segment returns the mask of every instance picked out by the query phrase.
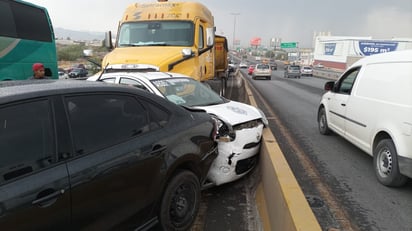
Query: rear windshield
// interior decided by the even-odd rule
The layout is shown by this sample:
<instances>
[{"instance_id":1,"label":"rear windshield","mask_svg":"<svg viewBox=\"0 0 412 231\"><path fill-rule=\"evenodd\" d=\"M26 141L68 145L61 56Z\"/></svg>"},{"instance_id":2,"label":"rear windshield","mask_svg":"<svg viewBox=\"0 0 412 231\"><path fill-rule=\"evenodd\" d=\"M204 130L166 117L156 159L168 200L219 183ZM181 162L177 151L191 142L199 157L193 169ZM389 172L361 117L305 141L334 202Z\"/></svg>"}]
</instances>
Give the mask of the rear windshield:
<instances>
[{"instance_id":1,"label":"rear windshield","mask_svg":"<svg viewBox=\"0 0 412 231\"><path fill-rule=\"evenodd\" d=\"M270 68L269 65L265 64L260 64L259 66L258 64L256 68L261 69L269 69Z\"/></svg>"}]
</instances>

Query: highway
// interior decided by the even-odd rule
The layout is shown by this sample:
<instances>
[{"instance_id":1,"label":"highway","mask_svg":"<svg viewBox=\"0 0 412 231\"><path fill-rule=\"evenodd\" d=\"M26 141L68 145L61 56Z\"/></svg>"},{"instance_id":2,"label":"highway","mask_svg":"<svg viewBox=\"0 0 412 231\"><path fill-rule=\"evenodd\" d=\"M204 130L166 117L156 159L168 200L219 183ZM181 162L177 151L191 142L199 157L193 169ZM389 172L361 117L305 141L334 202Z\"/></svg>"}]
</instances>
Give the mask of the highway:
<instances>
[{"instance_id":1,"label":"highway","mask_svg":"<svg viewBox=\"0 0 412 231\"><path fill-rule=\"evenodd\" d=\"M272 73L272 80L252 80L247 74L245 69L241 69L242 74L253 90L259 106L269 118L271 131L275 136L305 195L323 230L335 229L340 230L412 230L412 180L403 188L388 188L377 182L372 165L372 158L337 135L325 136L319 134L316 121L318 103L323 92L323 86L327 79L312 77L303 77L299 79L289 79L283 78L283 67L278 64L280 68Z\"/></svg>"},{"instance_id":2,"label":"highway","mask_svg":"<svg viewBox=\"0 0 412 231\"><path fill-rule=\"evenodd\" d=\"M272 80L252 80L247 74L245 69L240 69L237 78L230 78L228 82L227 98L240 100L244 90L242 86L247 83L251 89L259 107L266 113L270 124L269 128L273 133L307 200L320 225L323 230L342 230L346 231L355 230L390 231L395 230L412 231L412 180L403 188L388 188L377 182L372 165L372 158L337 135L325 136L318 133L316 117L317 109L320 98L324 91L323 86L328 79L315 77L303 77L299 79L283 78L283 63L278 63L278 70L272 72ZM203 191L200 210L192 231L236 230L243 231L262 230L261 217L257 214L255 196L256 186L260 179L260 165L250 174L241 180Z\"/></svg>"}]
</instances>

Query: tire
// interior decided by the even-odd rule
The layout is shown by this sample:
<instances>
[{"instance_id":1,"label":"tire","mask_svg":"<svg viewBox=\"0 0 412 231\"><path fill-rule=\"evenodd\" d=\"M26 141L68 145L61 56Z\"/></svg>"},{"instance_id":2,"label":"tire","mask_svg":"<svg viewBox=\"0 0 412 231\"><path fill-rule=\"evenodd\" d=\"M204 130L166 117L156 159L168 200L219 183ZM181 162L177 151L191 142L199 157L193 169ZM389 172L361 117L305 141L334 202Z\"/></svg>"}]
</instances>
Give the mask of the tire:
<instances>
[{"instance_id":1,"label":"tire","mask_svg":"<svg viewBox=\"0 0 412 231\"><path fill-rule=\"evenodd\" d=\"M385 186L394 187L398 187L403 185L407 182L408 178L400 173L399 169L397 153L394 143L391 139L384 139L378 142L376 147L373 151L373 160L375 173L379 182Z\"/></svg>"},{"instance_id":2,"label":"tire","mask_svg":"<svg viewBox=\"0 0 412 231\"><path fill-rule=\"evenodd\" d=\"M193 223L197 215L200 203L200 199L201 193L199 180L195 174L189 171L183 171L176 174L168 183L162 198L160 208L159 219L163 230L189 230Z\"/></svg>"},{"instance_id":3,"label":"tire","mask_svg":"<svg viewBox=\"0 0 412 231\"><path fill-rule=\"evenodd\" d=\"M319 109L318 116L318 128L320 133L324 135L328 135L332 132L328 126L327 122L327 118L324 106Z\"/></svg>"},{"instance_id":4,"label":"tire","mask_svg":"<svg viewBox=\"0 0 412 231\"><path fill-rule=\"evenodd\" d=\"M269 80L271 80L271 76L270 76L266 78Z\"/></svg>"}]
</instances>

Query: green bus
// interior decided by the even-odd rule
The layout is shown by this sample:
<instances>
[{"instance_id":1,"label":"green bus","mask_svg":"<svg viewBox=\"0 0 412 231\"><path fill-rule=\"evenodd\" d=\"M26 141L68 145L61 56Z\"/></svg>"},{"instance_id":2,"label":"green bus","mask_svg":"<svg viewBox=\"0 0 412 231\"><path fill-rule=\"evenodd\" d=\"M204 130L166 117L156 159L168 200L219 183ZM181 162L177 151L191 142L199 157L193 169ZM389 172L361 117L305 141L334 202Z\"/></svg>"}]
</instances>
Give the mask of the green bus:
<instances>
[{"instance_id":1,"label":"green bus","mask_svg":"<svg viewBox=\"0 0 412 231\"><path fill-rule=\"evenodd\" d=\"M45 73L49 78L58 79L57 55L54 32L51 21L46 8L42 7L26 2L18 0L0 0L0 81L5 80L22 80L27 79L33 75L32 67L33 63L43 63L45 67Z\"/></svg>"}]
</instances>

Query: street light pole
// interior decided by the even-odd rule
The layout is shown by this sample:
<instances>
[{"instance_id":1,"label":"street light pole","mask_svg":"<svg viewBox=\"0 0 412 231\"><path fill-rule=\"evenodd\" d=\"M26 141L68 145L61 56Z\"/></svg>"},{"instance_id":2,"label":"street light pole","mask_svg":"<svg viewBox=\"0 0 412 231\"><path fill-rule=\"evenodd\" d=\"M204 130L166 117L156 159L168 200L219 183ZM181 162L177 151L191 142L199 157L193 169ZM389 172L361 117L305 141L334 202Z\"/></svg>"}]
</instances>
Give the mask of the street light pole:
<instances>
[{"instance_id":1,"label":"street light pole","mask_svg":"<svg viewBox=\"0 0 412 231\"><path fill-rule=\"evenodd\" d=\"M234 16L234 21L233 34L233 38L232 45L233 47L231 48L235 49L235 42L236 44L235 40L236 24L236 16L241 14L239 13L232 13L230 14Z\"/></svg>"}]
</instances>

